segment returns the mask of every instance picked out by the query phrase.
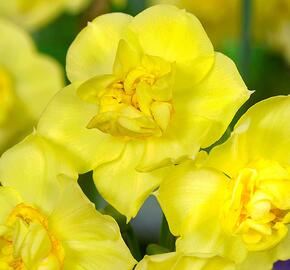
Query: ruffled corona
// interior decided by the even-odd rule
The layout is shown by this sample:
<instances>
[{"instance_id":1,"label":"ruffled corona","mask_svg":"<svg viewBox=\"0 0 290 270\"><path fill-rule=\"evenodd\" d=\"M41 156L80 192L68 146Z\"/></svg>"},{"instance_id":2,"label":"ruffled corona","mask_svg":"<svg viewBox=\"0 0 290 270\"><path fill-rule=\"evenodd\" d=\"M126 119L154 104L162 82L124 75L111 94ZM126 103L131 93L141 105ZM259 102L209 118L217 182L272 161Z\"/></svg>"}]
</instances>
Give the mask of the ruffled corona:
<instances>
[{"instance_id":1,"label":"ruffled corona","mask_svg":"<svg viewBox=\"0 0 290 270\"><path fill-rule=\"evenodd\" d=\"M123 40L121 40L117 54L117 60L114 67L114 74L106 76L96 77L80 86L78 90L79 95L85 100L95 100L99 107L99 113L88 123L88 128L97 128L102 131L111 135L131 138L145 138L153 136L160 137L167 128L173 112L172 97L172 90L174 83L174 68L172 64L159 58L146 55L141 56L135 51ZM125 58L129 54L131 58L130 67L127 62L119 60Z\"/></svg>"},{"instance_id":2,"label":"ruffled corona","mask_svg":"<svg viewBox=\"0 0 290 270\"><path fill-rule=\"evenodd\" d=\"M249 250L258 251L264 250L275 247L285 237L288 232L287 226L290 222L290 211L289 198L287 198L287 193L290 194L289 186L290 184L290 167L282 167L278 162L270 161L260 160L238 172L237 176L231 183L231 196L229 200L225 202L222 218L225 228L230 234L237 235L241 235L244 242Z\"/></svg>"},{"instance_id":3,"label":"ruffled corona","mask_svg":"<svg viewBox=\"0 0 290 270\"><path fill-rule=\"evenodd\" d=\"M64 259L64 249L59 241L50 231L47 217L44 215L37 209L32 206L21 203L16 205L8 217L5 224L1 224L0 248L1 246L0 255L0 269L14 270L49 269L58 270L63 269ZM30 245L34 245L33 249L27 250Z\"/></svg>"}]
</instances>

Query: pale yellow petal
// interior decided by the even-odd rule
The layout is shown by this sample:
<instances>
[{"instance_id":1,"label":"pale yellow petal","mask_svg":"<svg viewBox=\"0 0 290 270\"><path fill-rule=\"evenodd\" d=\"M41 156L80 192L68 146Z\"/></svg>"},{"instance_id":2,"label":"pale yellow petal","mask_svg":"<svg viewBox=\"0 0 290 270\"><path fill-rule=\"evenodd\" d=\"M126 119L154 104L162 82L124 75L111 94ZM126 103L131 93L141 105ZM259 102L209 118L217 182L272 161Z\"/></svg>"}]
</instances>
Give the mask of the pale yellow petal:
<instances>
[{"instance_id":1,"label":"pale yellow petal","mask_svg":"<svg viewBox=\"0 0 290 270\"><path fill-rule=\"evenodd\" d=\"M251 92L247 88L240 75L234 62L226 56L220 53L216 53L214 66L206 78L192 89L191 88L192 93L187 96L188 102L184 105L188 107L189 114L198 115L206 118L212 120L212 124L208 130L208 132L201 141L201 147L206 148L218 140L225 131L238 110L247 100L250 96ZM185 95L180 97L185 102Z\"/></svg>"},{"instance_id":2,"label":"pale yellow petal","mask_svg":"<svg viewBox=\"0 0 290 270\"><path fill-rule=\"evenodd\" d=\"M100 269L109 270L113 269L130 270L134 267L135 261L129 251L122 239L117 223L109 216L105 216L96 211L94 206L85 196L76 182L65 177L59 177L59 186L60 194L55 206L55 210L51 214L49 218L49 227L56 233L58 240L62 242L65 250L64 270L71 270L82 269L91 270Z\"/></svg>"},{"instance_id":3,"label":"pale yellow petal","mask_svg":"<svg viewBox=\"0 0 290 270\"><path fill-rule=\"evenodd\" d=\"M31 59L28 66L27 64L22 68L17 70L17 74L15 74L15 84L16 94L23 105L30 115L36 120L37 120L44 109L53 96L57 93L56 92L62 89L64 85L64 80L63 71L58 63L54 60L44 55L34 53L31 57Z\"/></svg>"},{"instance_id":4,"label":"pale yellow petal","mask_svg":"<svg viewBox=\"0 0 290 270\"><path fill-rule=\"evenodd\" d=\"M67 0L66 3L66 10L71 13L74 14L76 14L88 7L88 5L93 1L91 0Z\"/></svg>"},{"instance_id":5,"label":"pale yellow petal","mask_svg":"<svg viewBox=\"0 0 290 270\"><path fill-rule=\"evenodd\" d=\"M9 215L13 210L16 205L22 202L22 199L17 191L12 188L8 187L2 187L1 185L0 189L0 238L3 232L2 230L5 230L1 225L5 224L6 220Z\"/></svg>"},{"instance_id":6,"label":"pale yellow petal","mask_svg":"<svg viewBox=\"0 0 290 270\"><path fill-rule=\"evenodd\" d=\"M258 158L274 160L290 165L290 154L289 150L290 146L290 96L277 96L262 101L256 104L247 111L238 122L229 140L223 144L214 148L209 155L208 165L215 167L230 175L234 175L241 168L250 162Z\"/></svg>"},{"instance_id":7,"label":"pale yellow petal","mask_svg":"<svg viewBox=\"0 0 290 270\"><path fill-rule=\"evenodd\" d=\"M238 265L237 266L237 270L246 270L254 268L254 269L261 270L272 270L273 266L273 264L279 260L284 260L282 261L289 260L290 258L290 234L288 233L286 237L275 247L272 249L261 252L250 252L244 262ZM288 224L288 229L289 231L290 227Z\"/></svg>"},{"instance_id":8,"label":"pale yellow petal","mask_svg":"<svg viewBox=\"0 0 290 270\"><path fill-rule=\"evenodd\" d=\"M188 234L177 239L176 244L176 251L183 252L189 254L195 253L208 254L215 254L234 262L238 264L244 261L248 254L247 248L239 237L232 236L225 234L222 230L222 228L213 224L214 225L208 225L204 227L200 227L195 231L190 234ZM208 222L216 223L214 219Z\"/></svg>"},{"instance_id":9,"label":"pale yellow petal","mask_svg":"<svg viewBox=\"0 0 290 270\"><path fill-rule=\"evenodd\" d=\"M19 193L23 199L23 200L34 204L41 209L46 212L51 210L54 204L54 198L57 196L58 192L54 185L57 175L61 173L77 179L77 174L71 163L65 156L62 150L56 146L51 144L43 138L36 134L32 134L23 141L4 153L0 160L0 181L2 185L15 188Z\"/></svg>"},{"instance_id":10,"label":"pale yellow petal","mask_svg":"<svg viewBox=\"0 0 290 270\"><path fill-rule=\"evenodd\" d=\"M210 254L203 254L204 257L186 255L176 252L171 253L163 254L151 256L145 256L143 260L137 264L136 270L235 270L235 266L232 262L217 256L210 256Z\"/></svg>"},{"instance_id":11,"label":"pale yellow petal","mask_svg":"<svg viewBox=\"0 0 290 270\"><path fill-rule=\"evenodd\" d=\"M29 35L19 27L18 27L12 23L1 18L0 21L0 63L1 68L6 68L9 70L14 70L19 66L23 66L24 62L27 65L29 62L30 54L36 49Z\"/></svg>"},{"instance_id":12,"label":"pale yellow petal","mask_svg":"<svg viewBox=\"0 0 290 270\"><path fill-rule=\"evenodd\" d=\"M199 231L202 228L207 228L209 235L219 223L218 219L220 212L220 208L226 195L227 189L227 178L223 175L209 169L199 169L194 167L194 163L191 161L187 161L182 164L175 167L170 171L169 175L165 175L165 179L163 180L158 192L157 197L168 221L171 232L177 236Z\"/></svg>"},{"instance_id":13,"label":"pale yellow petal","mask_svg":"<svg viewBox=\"0 0 290 270\"><path fill-rule=\"evenodd\" d=\"M163 170L158 170L153 173L143 173L137 172L135 168L142 155L144 147L142 142L128 142L121 156L117 160L101 165L95 169L93 177L98 190L104 198L106 200L120 212L126 216L128 221L135 216L145 200L158 186L161 180Z\"/></svg>"},{"instance_id":14,"label":"pale yellow petal","mask_svg":"<svg viewBox=\"0 0 290 270\"><path fill-rule=\"evenodd\" d=\"M113 13L104 15L98 17L85 28L81 31L72 44L67 55L67 64L66 68L68 77L71 82L79 80L85 80L94 76L106 74L112 74L115 57L119 41L121 39L123 31L131 20L132 17L128 15L119 13Z\"/></svg>"},{"instance_id":15,"label":"pale yellow petal","mask_svg":"<svg viewBox=\"0 0 290 270\"><path fill-rule=\"evenodd\" d=\"M64 148L69 154L70 158L74 160L74 165L78 171L78 172L83 173L88 171L103 163L111 161L119 157L124 147L125 143L122 139L114 137L108 134L102 132L97 129L88 129L87 126L91 119L97 114L98 110L97 106L83 101L76 94L76 88L74 85L70 85L59 92L48 106L41 118L38 124L38 132L56 144Z\"/></svg>"},{"instance_id":16,"label":"pale yellow petal","mask_svg":"<svg viewBox=\"0 0 290 270\"><path fill-rule=\"evenodd\" d=\"M190 79L191 83L201 80L207 74L213 63L214 57L212 45L205 32L201 24L195 16L185 11L169 5L158 5L147 9L136 16L129 25L129 29L135 34L145 54L159 57L170 62L176 62L177 69L180 79L177 83L182 89L181 81L184 84L189 83L184 79Z\"/></svg>"}]
</instances>

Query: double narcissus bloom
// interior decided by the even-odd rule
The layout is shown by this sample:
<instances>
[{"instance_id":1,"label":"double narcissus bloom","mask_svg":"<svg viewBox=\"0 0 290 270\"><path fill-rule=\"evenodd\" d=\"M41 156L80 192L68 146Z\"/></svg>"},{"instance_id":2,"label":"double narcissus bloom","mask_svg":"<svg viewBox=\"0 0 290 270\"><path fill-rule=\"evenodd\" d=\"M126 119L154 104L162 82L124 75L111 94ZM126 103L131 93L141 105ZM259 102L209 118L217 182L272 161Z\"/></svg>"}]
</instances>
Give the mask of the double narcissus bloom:
<instances>
[{"instance_id":1,"label":"double narcissus bloom","mask_svg":"<svg viewBox=\"0 0 290 270\"><path fill-rule=\"evenodd\" d=\"M241 270L254 269L263 270L272 269L274 262L278 260L286 260L290 258L289 246L290 242L289 228L290 224L290 157L289 153L290 141L290 127L289 123L290 115L290 96L277 96L261 102L253 106L238 122L229 140L211 151L208 157L201 155L197 163L190 161L178 166L162 184L158 193L158 197L169 223L172 232L177 236L181 236L177 242L177 249L183 252L214 252L237 263L237 269Z\"/></svg>"},{"instance_id":2,"label":"double narcissus bloom","mask_svg":"<svg viewBox=\"0 0 290 270\"><path fill-rule=\"evenodd\" d=\"M111 217L103 215L96 211L94 206L83 194L75 179L77 175L63 154L56 146L52 146L38 135L31 135L22 142L5 153L0 160L0 180L2 185L0 189L0 269L7 270L79 270L83 269L90 270L100 269L109 270L113 269L132 270L135 262L121 237L117 223Z\"/></svg>"},{"instance_id":3,"label":"double narcissus bloom","mask_svg":"<svg viewBox=\"0 0 290 270\"><path fill-rule=\"evenodd\" d=\"M135 17L120 13L108 14L98 17L81 32L71 46L67 56L67 73L72 84L57 94L40 119L37 131L43 136L66 149L80 173L94 169L94 180L98 189L105 199L128 218L134 217L145 199L159 185L163 168L195 155L201 147L208 147L220 138L237 110L248 98L250 94L240 76L233 62L225 56L215 52L199 21L191 14L170 5L161 5L147 9Z\"/></svg>"},{"instance_id":4,"label":"double narcissus bloom","mask_svg":"<svg viewBox=\"0 0 290 270\"><path fill-rule=\"evenodd\" d=\"M63 87L64 83L63 74L61 68L57 62L47 56L38 53L31 39L27 33L21 29L7 21L0 19L0 117L0 154L6 149L31 131L33 126L38 119L42 111L49 101L57 91Z\"/></svg>"},{"instance_id":5,"label":"double narcissus bloom","mask_svg":"<svg viewBox=\"0 0 290 270\"><path fill-rule=\"evenodd\" d=\"M35 30L49 23L64 11L71 13L76 13L82 10L87 7L91 0L32 0L11 0L7 1L0 1L0 16L8 18L30 30Z\"/></svg>"}]
</instances>

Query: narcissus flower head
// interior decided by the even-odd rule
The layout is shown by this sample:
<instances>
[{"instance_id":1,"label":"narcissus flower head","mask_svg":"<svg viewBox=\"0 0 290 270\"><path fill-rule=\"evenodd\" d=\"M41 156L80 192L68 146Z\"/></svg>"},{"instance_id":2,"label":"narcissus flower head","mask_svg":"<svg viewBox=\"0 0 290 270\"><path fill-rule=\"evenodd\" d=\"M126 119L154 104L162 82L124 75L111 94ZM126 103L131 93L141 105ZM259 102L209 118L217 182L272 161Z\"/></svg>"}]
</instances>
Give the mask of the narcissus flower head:
<instances>
[{"instance_id":1,"label":"narcissus flower head","mask_svg":"<svg viewBox=\"0 0 290 270\"><path fill-rule=\"evenodd\" d=\"M290 96L279 96L257 103L238 122L229 140L223 144L214 148L207 157L203 155L198 164L188 162L180 166L161 186L158 197L174 234L181 236L176 245L184 252L191 252L197 249L208 252L215 251L239 264L237 269L245 270L255 267L259 269L272 269L273 263L278 260L285 260L290 258L289 248L290 200L290 169L289 142Z\"/></svg>"},{"instance_id":2,"label":"narcissus flower head","mask_svg":"<svg viewBox=\"0 0 290 270\"><path fill-rule=\"evenodd\" d=\"M38 119L42 111L54 94L63 87L64 81L61 69L57 62L50 58L37 52L31 39L26 32L11 23L1 19L0 22L0 32L1 36L0 43L0 153L19 140L21 136L25 135L31 131L33 126Z\"/></svg>"},{"instance_id":3,"label":"narcissus flower head","mask_svg":"<svg viewBox=\"0 0 290 270\"><path fill-rule=\"evenodd\" d=\"M44 26L50 22L63 12L77 13L87 7L91 0L56 0L52 1L46 0L12 0L8 1L0 1L0 16L5 17L30 30L35 30L39 28Z\"/></svg>"},{"instance_id":4,"label":"narcissus flower head","mask_svg":"<svg viewBox=\"0 0 290 270\"><path fill-rule=\"evenodd\" d=\"M94 205L85 197L74 178L78 176L69 163L59 150L37 135L31 135L24 141L7 151L0 160L0 178L2 185L0 191L0 269L13 270L40 270L47 269L51 270L98 269L116 269L131 270L136 263L122 239L117 224L111 217L103 215L96 211Z\"/></svg>"},{"instance_id":5,"label":"narcissus flower head","mask_svg":"<svg viewBox=\"0 0 290 270\"><path fill-rule=\"evenodd\" d=\"M209 146L221 137L239 107L246 101L250 94L242 80L233 62L225 56L215 52L199 21L191 14L170 5L161 5L147 9L135 17L120 13L107 14L97 18L79 34L69 49L67 57L67 73L72 85L60 92L47 109L39 123L38 130L41 134L62 145L74 156L78 170L82 172L94 169L94 179L99 191L112 205L129 218L135 216L139 208L148 195L157 188L160 181L160 174L158 170L195 155L201 147Z\"/></svg>"}]
</instances>

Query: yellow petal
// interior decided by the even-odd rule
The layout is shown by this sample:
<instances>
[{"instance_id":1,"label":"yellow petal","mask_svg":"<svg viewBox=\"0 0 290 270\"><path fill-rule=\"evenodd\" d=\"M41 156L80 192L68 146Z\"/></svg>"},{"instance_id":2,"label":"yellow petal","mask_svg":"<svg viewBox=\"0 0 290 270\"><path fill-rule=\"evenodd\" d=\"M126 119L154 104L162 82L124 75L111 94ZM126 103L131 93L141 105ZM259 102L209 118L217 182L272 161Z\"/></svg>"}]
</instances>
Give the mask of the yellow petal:
<instances>
[{"instance_id":1,"label":"yellow petal","mask_svg":"<svg viewBox=\"0 0 290 270\"><path fill-rule=\"evenodd\" d=\"M163 254L151 256L145 256L143 260L137 264L136 270L196 270L235 270L235 265L231 262L227 260L220 257L216 256L211 257L209 254L205 254L204 257L192 256L188 256L175 252L171 253Z\"/></svg>"},{"instance_id":2,"label":"yellow petal","mask_svg":"<svg viewBox=\"0 0 290 270\"><path fill-rule=\"evenodd\" d=\"M253 267L258 270L272 269L275 262L279 260L289 260L290 258L290 234L288 233L286 237L277 245L273 248L268 250L256 252L250 252L246 258L242 263L237 265L237 270L245 270L252 269ZM288 224L288 232L290 228Z\"/></svg>"},{"instance_id":3,"label":"yellow petal","mask_svg":"<svg viewBox=\"0 0 290 270\"><path fill-rule=\"evenodd\" d=\"M237 111L250 96L251 92L247 90L247 88L240 75L234 63L231 59L220 53L216 53L214 66L210 72L202 82L196 85L190 94L191 97L184 95L183 101L186 97L189 101L184 105L189 107L188 113L201 116L206 118L212 120L212 124L208 130L208 132L202 140L201 147L205 148L209 146L219 139L225 131Z\"/></svg>"},{"instance_id":4,"label":"yellow petal","mask_svg":"<svg viewBox=\"0 0 290 270\"><path fill-rule=\"evenodd\" d=\"M36 54L31 57L31 59L28 66L27 64L20 69L20 67L17 71L17 75L15 75L16 90L16 94L20 100L24 105L25 108L32 117L37 120L44 109L53 96L64 86L64 81L63 72L59 64L53 59L40 54Z\"/></svg>"},{"instance_id":5,"label":"yellow petal","mask_svg":"<svg viewBox=\"0 0 290 270\"><path fill-rule=\"evenodd\" d=\"M66 68L68 77L72 83L77 80L85 80L97 75L112 74L115 57L119 41L120 41L124 29L131 20L131 16L119 13L111 13L113 14L108 14L97 17L93 22L89 23L87 27L83 29L71 45L67 55L67 64Z\"/></svg>"},{"instance_id":6,"label":"yellow petal","mask_svg":"<svg viewBox=\"0 0 290 270\"><path fill-rule=\"evenodd\" d=\"M102 75L100 76L96 76L86 81L78 87L77 92L78 96L85 101L98 104L99 98L100 93L106 89L116 78L114 76L110 75Z\"/></svg>"},{"instance_id":7,"label":"yellow petal","mask_svg":"<svg viewBox=\"0 0 290 270\"><path fill-rule=\"evenodd\" d=\"M125 40L121 39L118 45L118 47L114 64L113 69L114 74L119 74L117 75L122 76L127 75L128 72L134 68L136 68L140 63L140 52L131 46L131 44L127 43Z\"/></svg>"},{"instance_id":8,"label":"yellow petal","mask_svg":"<svg viewBox=\"0 0 290 270\"><path fill-rule=\"evenodd\" d=\"M12 188L8 187L2 187L1 185L0 189L0 236L1 238L3 228L1 225L5 224L7 218L17 204L19 204L22 200L22 199L18 193L17 192L17 191ZM1 183L1 179L0 177L0 181Z\"/></svg>"},{"instance_id":9,"label":"yellow petal","mask_svg":"<svg viewBox=\"0 0 290 270\"><path fill-rule=\"evenodd\" d=\"M21 257L27 267L32 268L35 264L36 263L47 257L50 252L52 247L51 244L47 231L43 226L37 223L32 223L29 227L29 231L26 233L24 242L23 242L21 250ZM19 240L19 236L18 235L17 240ZM13 243L14 246L17 243Z\"/></svg>"},{"instance_id":10,"label":"yellow petal","mask_svg":"<svg viewBox=\"0 0 290 270\"><path fill-rule=\"evenodd\" d=\"M133 217L135 217L139 209L148 196L157 188L161 180L162 170L158 170L153 173L143 173L137 172L135 168L143 152L144 147L142 142L139 141L135 142L128 142L125 149L122 154L117 160L101 165L95 169L93 177L98 190L104 198L129 220Z\"/></svg>"},{"instance_id":11,"label":"yellow petal","mask_svg":"<svg viewBox=\"0 0 290 270\"><path fill-rule=\"evenodd\" d=\"M85 269L89 270L100 269L109 270L113 269L130 270L134 267L135 261L131 255L129 250L123 241L117 223L109 216L105 216L96 211L94 206L85 196L76 182L64 177L59 177L59 186L60 194L56 204L54 212L52 212L49 218L49 223L50 227L56 234L59 240L64 244L65 254L65 260L64 269L68 270L79 269Z\"/></svg>"},{"instance_id":12,"label":"yellow petal","mask_svg":"<svg viewBox=\"0 0 290 270\"><path fill-rule=\"evenodd\" d=\"M210 154L208 164L221 170L229 175L233 175L246 164L253 160L260 158L273 160L290 165L290 153L288 150L290 146L289 133L290 135L290 127L289 123L290 115L290 96L276 96L257 103L246 112L238 122L229 140L223 144L214 148Z\"/></svg>"},{"instance_id":13,"label":"yellow petal","mask_svg":"<svg viewBox=\"0 0 290 270\"><path fill-rule=\"evenodd\" d=\"M69 153L70 159L71 157L78 172L83 173L88 171L101 164L118 158L124 147L125 142L121 139L102 132L97 129L88 129L87 126L90 120L96 115L98 108L96 105L82 101L76 94L76 88L74 85L70 85L59 92L48 106L41 118L38 124L38 132L58 145L60 145Z\"/></svg>"},{"instance_id":14,"label":"yellow petal","mask_svg":"<svg viewBox=\"0 0 290 270\"><path fill-rule=\"evenodd\" d=\"M226 195L227 189L227 180L225 176L208 169L196 169L192 161L188 161L171 169L170 174L166 176L159 189L157 196L166 217L168 221L171 232L176 236L198 231L203 228L208 229L209 233L219 222L218 217L220 213L220 208Z\"/></svg>"},{"instance_id":15,"label":"yellow petal","mask_svg":"<svg viewBox=\"0 0 290 270\"><path fill-rule=\"evenodd\" d=\"M70 1L66 1L66 10L71 13L74 14L76 14L81 11L85 9L90 4L91 0L68 0Z\"/></svg>"},{"instance_id":16,"label":"yellow petal","mask_svg":"<svg viewBox=\"0 0 290 270\"><path fill-rule=\"evenodd\" d=\"M215 63L210 73L206 76L202 82L185 91L174 93L173 98L173 104L174 112L167 130L161 138L152 138L146 142L146 152L138 167L142 171L149 170L155 167L172 163L178 163L182 158L196 155L200 147L205 147L209 146L218 140L225 131L238 109L248 98L250 94L242 80L233 62L224 55L217 53L215 59Z\"/></svg>"},{"instance_id":17,"label":"yellow petal","mask_svg":"<svg viewBox=\"0 0 290 270\"><path fill-rule=\"evenodd\" d=\"M201 80L209 70L211 68L213 61L213 48L202 26L196 17L193 15L170 5L158 5L147 9L136 16L129 25L129 29L136 35L145 54L161 57L161 58L170 62L176 62L177 68L177 73L183 74L183 79L190 77L191 82ZM187 82L184 80L183 84Z\"/></svg>"},{"instance_id":18,"label":"yellow petal","mask_svg":"<svg viewBox=\"0 0 290 270\"><path fill-rule=\"evenodd\" d=\"M12 187L19 192L23 200L34 204L38 207L46 212L52 210L54 203L54 198L57 196L58 192L52 183L55 181L58 174L64 174L77 179L77 173L68 159L64 156L63 151L56 146L52 145L40 136L32 134L19 144L8 150L0 159L0 181L5 186Z\"/></svg>"},{"instance_id":19,"label":"yellow petal","mask_svg":"<svg viewBox=\"0 0 290 270\"><path fill-rule=\"evenodd\" d=\"M27 61L31 54L35 49L35 47L32 40L27 33L20 28L16 26L10 22L5 20L1 18L0 21L0 30L1 36L0 45L1 43L0 50L0 64L2 68L4 67L8 68L12 70L16 69L19 65L22 66L26 63L26 68L28 61Z\"/></svg>"}]
</instances>

